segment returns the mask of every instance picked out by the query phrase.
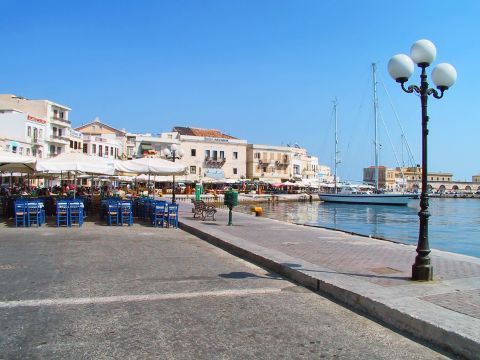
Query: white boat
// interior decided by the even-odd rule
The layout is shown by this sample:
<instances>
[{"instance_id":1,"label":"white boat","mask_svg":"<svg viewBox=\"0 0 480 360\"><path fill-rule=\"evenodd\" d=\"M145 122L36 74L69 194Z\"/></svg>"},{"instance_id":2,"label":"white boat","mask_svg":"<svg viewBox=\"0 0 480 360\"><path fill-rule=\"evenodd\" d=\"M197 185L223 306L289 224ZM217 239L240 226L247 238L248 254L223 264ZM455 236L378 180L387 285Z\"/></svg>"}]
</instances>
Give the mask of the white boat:
<instances>
[{"instance_id":1,"label":"white boat","mask_svg":"<svg viewBox=\"0 0 480 360\"><path fill-rule=\"evenodd\" d=\"M318 193L320 200L328 202L355 204L382 205L387 205L406 206L412 200L419 197L414 194L389 192L390 193L380 193L378 189L378 151L377 128L377 105L378 107L376 88L376 66L372 63L373 72L374 96L375 139L375 187L368 185L363 185L341 184L337 184L337 165L339 164L338 157L337 121L337 103L335 99L334 103L335 125L335 148L334 187L332 193Z\"/></svg>"}]
</instances>

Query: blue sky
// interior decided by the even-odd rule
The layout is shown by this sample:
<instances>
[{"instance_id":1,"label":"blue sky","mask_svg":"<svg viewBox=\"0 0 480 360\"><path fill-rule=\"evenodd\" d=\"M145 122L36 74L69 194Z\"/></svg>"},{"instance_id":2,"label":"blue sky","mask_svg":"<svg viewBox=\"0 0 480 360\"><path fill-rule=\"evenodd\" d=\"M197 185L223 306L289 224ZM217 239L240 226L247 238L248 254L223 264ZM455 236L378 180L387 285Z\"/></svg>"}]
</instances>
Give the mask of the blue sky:
<instances>
[{"instance_id":1,"label":"blue sky","mask_svg":"<svg viewBox=\"0 0 480 360\"><path fill-rule=\"evenodd\" d=\"M96 117L113 126L133 132L167 132L175 125L215 128L253 143L282 145L297 143L319 157L321 164L333 165L333 135L332 100L336 96L339 102L339 135L342 163L338 169L342 179L361 180L362 168L373 163L373 125L371 63L377 62L381 114L400 162L402 158L401 134L384 88L388 91L398 113L416 163L420 163L421 149L420 103L417 96L404 93L389 77L385 67L392 55L402 52L407 53L415 39L428 38L437 45L437 63L448 62L457 67L458 79L442 100L430 99L429 170L453 172L456 179L470 179L471 175L480 173L475 151L480 132L476 94L480 50L478 17L480 1L429 1L418 2L305 0L173 1L25 1L3 0L0 4L0 39L2 46L0 61L0 93L12 93L34 99L49 99L72 107L71 119L75 127ZM385 128L380 125L381 164L394 167L397 163ZM417 70L413 78L418 83Z\"/></svg>"}]
</instances>

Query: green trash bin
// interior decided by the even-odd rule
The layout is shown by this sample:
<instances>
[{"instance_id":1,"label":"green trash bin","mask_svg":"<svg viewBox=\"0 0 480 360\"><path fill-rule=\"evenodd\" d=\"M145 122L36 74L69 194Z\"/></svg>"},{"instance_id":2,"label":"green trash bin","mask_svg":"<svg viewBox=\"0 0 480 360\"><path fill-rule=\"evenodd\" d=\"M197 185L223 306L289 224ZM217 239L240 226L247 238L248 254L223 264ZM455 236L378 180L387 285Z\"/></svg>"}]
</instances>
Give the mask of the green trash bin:
<instances>
[{"instance_id":1,"label":"green trash bin","mask_svg":"<svg viewBox=\"0 0 480 360\"><path fill-rule=\"evenodd\" d=\"M196 184L195 189L195 200L198 201L201 199L201 195L203 192L203 186L200 184Z\"/></svg>"},{"instance_id":2,"label":"green trash bin","mask_svg":"<svg viewBox=\"0 0 480 360\"><path fill-rule=\"evenodd\" d=\"M233 207L238 205L238 192L231 190L227 190L224 194L224 205L226 205L229 209L229 220L228 225L232 225L232 211Z\"/></svg>"}]
</instances>

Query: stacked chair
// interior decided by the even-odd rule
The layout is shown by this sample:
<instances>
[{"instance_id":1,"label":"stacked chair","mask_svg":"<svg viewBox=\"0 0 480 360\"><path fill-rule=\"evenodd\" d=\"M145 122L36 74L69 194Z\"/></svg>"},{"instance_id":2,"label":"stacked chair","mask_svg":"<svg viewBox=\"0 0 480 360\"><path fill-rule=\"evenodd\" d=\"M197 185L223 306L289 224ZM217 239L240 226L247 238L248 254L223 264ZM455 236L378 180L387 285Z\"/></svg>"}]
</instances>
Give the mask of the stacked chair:
<instances>
[{"instance_id":1,"label":"stacked chair","mask_svg":"<svg viewBox=\"0 0 480 360\"><path fill-rule=\"evenodd\" d=\"M42 226L45 222L45 212L43 202L37 200L19 199L14 200L14 211L15 225L17 226L28 227L32 225L36 225L38 227Z\"/></svg>"}]
</instances>

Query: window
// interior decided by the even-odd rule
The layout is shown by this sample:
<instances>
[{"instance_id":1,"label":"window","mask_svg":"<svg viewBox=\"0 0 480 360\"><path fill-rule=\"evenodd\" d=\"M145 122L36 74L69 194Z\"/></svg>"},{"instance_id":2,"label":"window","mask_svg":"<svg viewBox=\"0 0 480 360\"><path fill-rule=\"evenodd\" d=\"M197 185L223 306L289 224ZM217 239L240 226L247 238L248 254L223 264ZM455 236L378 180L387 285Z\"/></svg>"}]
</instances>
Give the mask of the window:
<instances>
[{"instance_id":1,"label":"window","mask_svg":"<svg viewBox=\"0 0 480 360\"><path fill-rule=\"evenodd\" d=\"M237 175L235 174L239 173L237 172L237 168L233 168L233 174Z\"/></svg>"},{"instance_id":2,"label":"window","mask_svg":"<svg viewBox=\"0 0 480 360\"><path fill-rule=\"evenodd\" d=\"M38 136L38 130L37 128L33 128L33 139L36 140L37 140Z\"/></svg>"},{"instance_id":3,"label":"window","mask_svg":"<svg viewBox=\"0 0 480 360\"><path fill-rule=\"evenodd\" d=\"M115 157L118 158L118 148L115 148Z\"/></svg>"},{"instance_id":4,"label":"window","mask_svg":"<svg viewBox=\"0 0 480 360\"><path fill-rule=\"evenodd\" d=\"M64 119L64 113L62 110L60 113L60 118L63 119Z\"/></svg>"},{"instance_id":5,"label":"window","mask_svg":"<svg viewBox=\"0 0 480 360\"><path fill-rule=\"evenodd\" d=\"M31 126L28 126L27 129L27 136L29 136L30 138L31 134Z\"/></svg>"},{"instance_id":6,"label":"window","mask_svg":"<svg viewBox=\"0 0 480 360\"><path fill-rule=\"evenodd\" d=\"M76 141L74 141L74 149L78 149L79 147L79 143Z\"/></svg>"},{"instance_id":7,"label":"window","mask_svg":"<svg viewBox=\"0 0 480 360\"><path fill-rule=\"evenodd\" d=\"M38 150L38 157L41 158L42 158L42 151L40 150Z\"/></svg>"},{"instance_id":8,"label":"window","mask_svg":"<svg viewBox=\"0 0 480 360\"><path fill-rule=\"evenodd\" d=\"M73 142L74 141L70 140L70 148L73 148Z\"/></svg>"},{"instance_id":9,"label":"window","mask_svg":"<svg viewBox=\"0 0 480 360\"><path fill-rule=\"evenodd\" d=\"M254 158L256 159L260 159L260 154L261 153L257 152L255 153L254 154Z\"/></svg>"},{"instance_id":10,"label":"window","mask_svg":"<svg viewBox=\"0 0 480 360\"><path fill-rule=\"evenodd\" d=\"M102 157L103 155L103 149L102 145L99 145L99 149L98 156Z\"/></svg>"},{"instance_id":11,"label":"window","mask_svg":"<svg viewBox=\"0 0 480 360\"><path fill-rule=\"evenodd\" d=\"M213 160L217 160L217 157L218 155L216 150L213 150L212 153Z\"/></svg>"},{"instance_id":12,"label":"window","mask_svg":"<svg viewBox=\"0 0 480 360\"><path fill-rule=\"evenodd\" d=\"M62 152L62 148L61 147L57 147L57 154L61 154Z\"/></svg>"},{"instance_id":13,"label":"window","mask_svg":"<svg viewBox=\"0 0 480 360\"><path fill-rule=\"evenodd\" d=\"M113 147L110 147L110 155L113 156L113 149L114 151Z\"/></svg>"},{"instance_id":14,"label":"window","mask_svg":"<svg viewBox=\"0 0 480 360\"><path fill-rule=\"evenodd\" d=\"M50 146L50 154L53 155L55 154L55 146L51 145L53 146Z\"/></svg>"},{"instance_id":15,"label":"window","mask_svg":"<svg viewBox=\"0 0 480 360\"><path fill-rule=\"evenodd\" d=\"M234 151L233 154L233 159L238 159L238 152Z\"/></svg>"},{"instance_id":16,"label":"window","mask_svg":"<svg viewBox=\"0 0 480 360\"><path fill-rule=\"evenodd\" d=\"M38 132L39 138L42 138L43 136L43 129L39 129ZM34 131L34 135L35 133L36 128Z\"/></svg>"},{"instance_id":17,"label":"window","mask_svg":"<svg viewBox=\"0 0 480 360\"><path fill-rule=\"evenodd\" d=\"M17 146L12 146L12 153L17 153Z\"/></svg>"},{"instance_id":18,"label":"window","mask_svg":"<svg viewBox=\"0 0 480 360\"><path fill-rule=\"evenodd\" d=\"M192 174L196 174L196 166L190 166L190 173Z\"/></svg>"},{"instance_id":19,"label":"window","mask_svg":"<svg viewBox=\"0 0 480 360\"><path fill-rule=\"evenodd\" d=\"M224 159L225 158L224 153L224 151L220 151L220 159Z\"/></svg>"},{"instance_id":20,"label":"window","mask_svg":"<svg viewBox=\"0 0 480 360\"><path fill-rule=\"evenodd\" d=\"M196 149L191 149L191 155L192 157L196 156Z\"/></svg>"},{"instance_id":21,"label":"window","mask_svg":"<svg viewBox=\"0 0 480 360\"><path fill-rule=\"evenodd\" d=\"M21 155L23 155L23 147L19 147L19 149L18 153Z\"/></svg>"},{"instance_id":22,"label":"window","mask_svg":"<svg viewBox=\"0 0 480 360\"><path fill-rule=\"evenodd\" d=\"M88 153L88 144L83 144L83 153L86 153L84 154Z\"/></svg>"},{"instance_id":23,"label":"window","mask_svg":"<svg viewBox=\"0 0 480 360\"><path fill-rule=\"evenodd\" d=\"M26 155L29 156L30 156L30 148L27 148L26 151Z\"/></svg>"},{"instance_id":24,"label":"window","mask_svg":"<svg viewBox=\"0 0 480 360\"><path fill-rule=\"evenodd\" d=\"M32 149L32 156L35 156L33 157L37 156L37 152L36 149ZM39 157L41 153L42 152L39 152Z\"/></svg>"},{"instance_id":25,"label":"window","mask_svg":"<svg viewBox=\"0 0 480 360\"><path fill-rule=\"evenodd\" d=\"M205 156L206 158L210 158L210 150L205 150Z\"/></svg>"},{"instance_id":26,"label":"window","mask_svg":"<svg viewBox=\"0 0 480 360\"><path fill-rule=\"evenodd\" d=\"M61 137L62 135L62 129L59 128L58 131L58 136Z\"/></svg>"},{"instance_id":27,"label":"window","mask_svg":"<svg viewBox=\"0 0 480 360\"><path fill-rule=\"evenodd\" d=\"M105 146L105 156L108 157L108 146Z\"/></svg>"},{"instance_id":28,"label":"window","mask_svg":"<svg viewBox=\"0 0 480 360\"><path fill-rule=\"evenodd\" d=\"M96 154L96 144L92 144L92 154Z\"/></svg>"},{"instance_id":29,"label":"window","mask_svg":"<svg viewBox=\"0 0 480 360\"><path fill-rule=\"evenodd\" d=\"M57 128L55 127L53 127L53 136L57 136Z\"/></svg>"},{"instance_id":30,"label":"window","mask_svg":"<svg viewBox=\"0 0 480 360\"><path fill-rule=\"evenodd\" d=\"M56 119L58 116L58 110L55 109L54 111L54 115L53 115Z\"/></svg>"}]
</instances>

